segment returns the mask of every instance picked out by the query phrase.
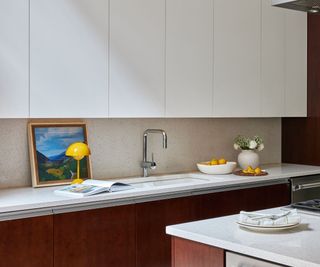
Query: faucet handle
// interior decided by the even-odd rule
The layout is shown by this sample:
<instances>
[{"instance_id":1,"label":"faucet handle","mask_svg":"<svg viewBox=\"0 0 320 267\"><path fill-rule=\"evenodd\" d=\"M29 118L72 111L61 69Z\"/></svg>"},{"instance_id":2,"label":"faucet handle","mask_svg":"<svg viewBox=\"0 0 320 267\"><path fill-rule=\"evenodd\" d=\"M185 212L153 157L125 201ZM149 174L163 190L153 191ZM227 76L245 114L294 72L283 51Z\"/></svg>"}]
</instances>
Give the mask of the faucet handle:
<instances>
[{"instance_id":1,"label":"faucet handle","mask_svg":"<svg viewBox=\"0 0 320 267\"><path fill-rule=\"evenodd\" d=\"M153 170L156 169L156 164L154 160L154 153L152 153L152 159L150 168Z\"/></svg>"}]
</instances>

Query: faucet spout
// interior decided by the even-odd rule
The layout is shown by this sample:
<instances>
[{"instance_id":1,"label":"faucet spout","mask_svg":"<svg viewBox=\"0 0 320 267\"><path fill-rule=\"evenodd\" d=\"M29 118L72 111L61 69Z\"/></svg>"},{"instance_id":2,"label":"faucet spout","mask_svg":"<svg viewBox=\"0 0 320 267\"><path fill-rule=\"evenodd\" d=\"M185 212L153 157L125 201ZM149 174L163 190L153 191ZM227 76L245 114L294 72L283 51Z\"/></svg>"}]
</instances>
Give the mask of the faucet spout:
<instances>
[{"instance_id":1,"label":"faucet spout","mask_svg":"<svg viewBox=\"0 0 320 267\"><path fill-rule=\"evenodd\" d=\"M141 166L143 169L143 176L146 177L148 176L148 169L154 169L156 168L156 164L152 157L152 161L148 161L147 158L147 146L148 134L161 134L162 136L163 149L167 149L167 135L165 131L160 129L148 129L144 131L143 138L143 160L141 164Z\"/></svg>"}]
</instances>

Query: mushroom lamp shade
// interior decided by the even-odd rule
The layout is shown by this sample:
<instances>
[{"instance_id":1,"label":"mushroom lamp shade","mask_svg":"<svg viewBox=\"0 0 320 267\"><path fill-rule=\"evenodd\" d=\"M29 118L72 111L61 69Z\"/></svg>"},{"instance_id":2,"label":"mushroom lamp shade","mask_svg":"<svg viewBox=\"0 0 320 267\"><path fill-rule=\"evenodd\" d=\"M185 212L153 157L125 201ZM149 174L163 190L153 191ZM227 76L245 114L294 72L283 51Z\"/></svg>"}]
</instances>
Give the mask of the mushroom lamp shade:
<instances>
[{"instance_id":1,"label":"mushroom lamp shade","mask_svg":"<svg viewBox=\"0 0 320 267\"><path fill-rule=\"evenodd\" d=\"M77 178L72 181L72 184L76 184L84 182L82 181L84 180L80 178L80 162L85 156L89 156L91 154L90 151L90 150L87 144L79 142L78 142L71 144L67 149L65 154L67 155L65 156L73 157L77 162Z\"/></svg>"}]
</instances>

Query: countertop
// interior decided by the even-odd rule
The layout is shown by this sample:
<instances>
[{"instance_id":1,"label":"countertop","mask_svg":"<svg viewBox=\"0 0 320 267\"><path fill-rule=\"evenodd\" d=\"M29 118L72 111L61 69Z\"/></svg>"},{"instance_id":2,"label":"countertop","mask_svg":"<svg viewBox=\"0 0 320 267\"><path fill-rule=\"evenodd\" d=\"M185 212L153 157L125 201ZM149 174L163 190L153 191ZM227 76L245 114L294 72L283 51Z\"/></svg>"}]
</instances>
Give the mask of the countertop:
<instances>
[{"instance_id":1,"label":"countertop","mask_svg":"<svg viewBox=\"0 0 320 267\"><path fill-rule=\"evenodd\" d=\"M302 218L301 224L295 229L273 232L256 232L243 229L236 224L239 215L226 216L214 219L199 221L167 227L166 232L171 235L186 239L221 248L227 250L284 265L298 267L320 267L320 261L319 244L320 236L320 215L313 215L300 213ZM266 211L278 213L281 212L280 208L273 209Z\"/></svg>"},{"instance_id":2,"label":"countertop","mask_svg":"<svg viewBox=\"0 0 320 267\"><path fill-rule=\"evenodd\" d=\"M196 183L190 183L170 184L159 186L151 186L139 187L126 191L111 193L104 193L92 196L73 198L55 195L53 191L59 187L36 188L26 187L22 188L4 189L0 190L0 220L5 220L14 218L31 217L37 215L57 213L109 206L121 205L184 196L243 188L251 187L259 185L280 183L286 181L288 178L309 175L320 174L320 166L314 166L287 164L274 164L262 166L269 172L269 175L261 177L247 177L231 175L208 175L196 172L192 173L162 176L155 176L144 178L139 177L127 179L121 179L121 182L131 183L135 184L147 181L155 181L164 179L189 178L198 178L203 179Z\"/></svg>"}]
</instances>

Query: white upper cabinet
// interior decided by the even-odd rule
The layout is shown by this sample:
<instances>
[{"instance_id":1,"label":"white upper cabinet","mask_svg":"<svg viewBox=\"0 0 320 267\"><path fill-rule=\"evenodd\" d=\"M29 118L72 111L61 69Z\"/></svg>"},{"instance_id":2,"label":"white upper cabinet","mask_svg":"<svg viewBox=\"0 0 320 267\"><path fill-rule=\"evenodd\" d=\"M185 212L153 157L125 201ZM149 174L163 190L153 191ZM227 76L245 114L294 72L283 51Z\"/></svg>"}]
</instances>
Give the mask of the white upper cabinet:
<instances>
[{"instance_id":1,"label":"white upper cabinet","mask_svg":"<svg viewBox=\"0 0 320 267\"><path fill-rule=\"evenodd\" d=\"M212 115L213 87L213 0L169 0L166 5L166 117L208 117Z\"/></svg>"},{"instance_id":2,"label":"white upper cabinet","mask_svg":"<svg viewBox=\"0 0 320 267\"><path fill-rule=\"evenodd\" d=\"M215 0L214 13L214 74L213 115L220 117L256 117L261 115L261 106L260 102L261 92L260 86L261 80L260 76L261 62L261 2L256 0Z\"/></svg>"},{"instance_id":3,"label":"white upper cabinet","mask_svg":"<svg viewBox=\"0 0 320 267\"><path fill-rule=\"evenodd\" d=\"M108 0L30 0L30 104L30 117L108 117L108 82L107 77L108 25Z\"/></svg>"},{"instance_id":4,"label":"white upper cabinet","mask_svg":"<svg viewBox=\"0 0 320 267\"><path fill-rule=\"evenodd\" d=\"M262 37L261 56L261 108L262 116L269 117L282 117L285 111L285 35L285 10L277 7L272 7L269 0L262 0L262 30L261 35Z\"/></svg>"},{"instance_id":5,"label":"white upper cabinet","mask_svg":"<svg viewBox=\"0 0 320 267\"><path fill-rule=\"evenodd\" d=\"M28 24L29 20L28 11L29 9L27 0L2 0L0 3L0 50L0 118L27 118L29 115L29 80L28 75L29 71L28 52L29 33Z\"/></svg>"},{"instance_id":6,"label":"white upper cabinet","mask_svg":"<svg viewBox=\"0 0 320 267\"><path fill-rule=\"evenodd\" d=\"M110 0L110 74L109 93L110 117L164 117L165 113L165 0Z\"/></svg>"},{"instance_id":7,"label":"white upper cabinet","mask_svg":"<svg viewBox=\"0 0 320 267\"><path fill-rule=\"evenodd\" d=\"M288 10L285 16L286 37L285 52L286 63L285 70L286 70L285 77L286 84L285 89L285 99L286 105L285 116L290 117L302 117L307 116L307 15L306 13Z\"/></svg>"}]
</instances>

